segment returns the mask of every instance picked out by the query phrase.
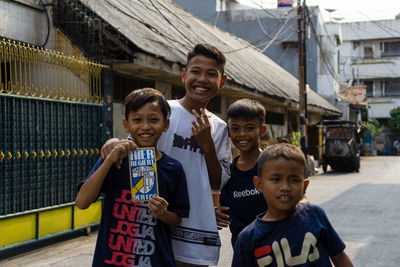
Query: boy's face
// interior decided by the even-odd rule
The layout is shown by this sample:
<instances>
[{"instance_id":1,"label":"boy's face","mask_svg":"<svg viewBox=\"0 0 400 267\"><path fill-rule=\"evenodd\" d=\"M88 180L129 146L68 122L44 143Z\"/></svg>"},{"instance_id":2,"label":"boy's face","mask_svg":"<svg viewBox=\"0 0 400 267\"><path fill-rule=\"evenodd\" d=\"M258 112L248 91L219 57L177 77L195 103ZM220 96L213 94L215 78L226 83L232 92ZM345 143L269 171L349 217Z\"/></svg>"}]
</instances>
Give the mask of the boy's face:
<instances>
[{"instance_id":1,"label":"boy's face","mask_svg":"<svg viewBox=\"0 0 400 267\"><path fill-rule=\"evenodd\" d=\"M308 185L309 180L305 180L305 167L301 164L295 161L282 158L267 160L262 168L262 171L259 177L255 176L253 182L258 191L262 193L268 205L268 210L264 218L268 220L276 220L283 219L290 215L294 210L296 205L302 197Z\"/></svg>"},{"instance_id":2,"label":"boy's face","mask_svg":"<svg viewBox=\"0 0 400 267\"><path fill-rule=\"evenodd\" d=\"M143 106L136 111L130 111L128 115L128 120L123 119L123 124L127 132L131 135L135 142L139 147L155 147L159 138L163 132L167 131L169 126L169 120L165 120L162 112L157 102L148 103Z\"/></svg>"},{"instance_id":3,"label":"boy's face","mask_svg":"<svg viewBox=\"0 0 400 267\"><path fill-rule=\"evenodd\" d=\"M189 62L187 68L182 70L182 83L184 84L186 92L185 98L186 98L200 107L205 107L211 98L215 96L218 90L218 89L222 87L227 77L226 75L222 75L221 68L217 63L216 59L209 58L202 55L199 55L192 58Z\"/></svg>"},{"instance_id":4,"label":"boy's face","mask_svg":"<svg viewBox=\"0 0 400 267\"><path fill-rule=\"evenodd\" d=\"M228 118L228 127L229 135L231 139L233 144L242 152L249 152L259 148L259 140L264 134L266 130L266 124L260 124L259 118L254 118L248 119L250 118L239 117L241 118Z\"/></svg>"}]
</instances>

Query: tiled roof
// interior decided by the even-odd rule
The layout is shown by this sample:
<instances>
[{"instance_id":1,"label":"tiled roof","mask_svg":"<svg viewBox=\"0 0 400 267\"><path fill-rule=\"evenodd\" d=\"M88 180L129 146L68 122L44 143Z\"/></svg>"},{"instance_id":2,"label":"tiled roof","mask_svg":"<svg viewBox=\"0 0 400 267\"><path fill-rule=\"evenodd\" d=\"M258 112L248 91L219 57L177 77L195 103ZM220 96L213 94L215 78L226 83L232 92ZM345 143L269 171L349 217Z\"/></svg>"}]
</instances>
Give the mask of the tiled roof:
<instances>
[{"instance_id":1,"label":"tiled roof","mask_svg":"<svg viewBox=\"0 0 400 267\"><path fill-rule=\"evenodd\" d=\"M167 0L82 0L81 2L116 29L128 39L143 52L170 62L185 65L187 52L197 43L203 42L212 44L225 53L227 60L225 71L230 82L243 86L245 90L256 91L266 96L282 100L287 100L298 103L299 96L298 79L285 70L249 43L206 22L196 17L171 1ZM308 105L317 107L340 115L341 111L315 92L311 90L308 94Z\"/></svg>"}]
</instances>

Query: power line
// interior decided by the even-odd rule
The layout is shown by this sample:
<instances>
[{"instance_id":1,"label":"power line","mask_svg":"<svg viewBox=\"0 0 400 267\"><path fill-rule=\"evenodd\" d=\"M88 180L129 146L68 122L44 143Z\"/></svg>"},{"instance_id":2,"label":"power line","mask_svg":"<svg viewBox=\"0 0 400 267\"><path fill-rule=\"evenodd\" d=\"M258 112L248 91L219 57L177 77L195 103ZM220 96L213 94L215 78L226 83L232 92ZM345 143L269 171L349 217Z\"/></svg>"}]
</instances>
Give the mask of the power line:
<instances>
[{"instance_id":1,"label":"power line","mask_svg":"<svg viewBox=\"0 0 400 267\"><path fill-rule=\"evenodd\" d=\"M283 19L282 19L278 17L274 14L269 11L268 9L264 9L261 5L257 3L253 0L252 0L253 4L259 7L260 7L261 10L277 20L281 23L282 23L292 29L292 30L297 32L297 29L292 27L289 23L289 25L283 22ZM297 9L293 8L292 9L288 11L291 12L292 10L296 10ZM289 13L287 13L284 17L289 16Z\"/></svg>"},{"instance_id":2,"label":"power line","mask_svg":"<svg viewBox=\"0 0 400 267\"><path fill-rule=\"evenodd\" d=\"M308 9L306 6L306 14L309 19L311 26L311 28L314 34L318 46L320 50L320 53L324 62L326 63L327 69L332 76L339 84L341 83L340 78L338 78L335 72L333 67L327 57L325 53L325 48L322 47L321 41L319 37L315 28L315 26L312 19L311 18L308 11Z\"/></svg>"}]
</instances>

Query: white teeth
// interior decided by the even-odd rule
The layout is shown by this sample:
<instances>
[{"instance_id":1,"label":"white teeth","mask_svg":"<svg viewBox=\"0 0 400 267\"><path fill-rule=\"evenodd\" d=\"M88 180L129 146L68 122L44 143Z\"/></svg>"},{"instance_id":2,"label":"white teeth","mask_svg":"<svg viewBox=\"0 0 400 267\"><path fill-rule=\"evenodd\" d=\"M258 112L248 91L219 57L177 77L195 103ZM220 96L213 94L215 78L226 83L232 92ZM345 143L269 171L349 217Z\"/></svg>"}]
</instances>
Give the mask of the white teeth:
<instances>
[{"instance_id":1,"label":"white teeth","mask_svg":"<svg viewBox=\"0 0 400 267\"><path fill-rule=\"evenodd\" d=\"M288 200L289 198L289 196L280 196L279 199L284 200Z\"/></svg>"},{"instance_id":2,"label":"white teeth","mask_svg":"<svg viewBox=\"0 0 400 267\"><path fill-rule=\"evenodd\" d=\"M244 144L248 143L248 141L239 141L239 144Z\"/></svg>"},{"instance_id":3,"label":"white teeth","mask_svg":"<svg viewBox=\"0 0 400 267\"><path fill-rule=\"evenodd\" d=\"M195 91L196 90L203 92L207 91L209 89L202 87L195 87Z\"/></svg>"},{"instance_id":4,"label":"white teeth","mask_svg":"<svg viewBox=\"0 0 400 267\"><path fill-rule=\"evenodd\" d=\"M139 135L144 138L152 136L149 134L141 134L143 135Z\"/></svg>"}]
</instances>

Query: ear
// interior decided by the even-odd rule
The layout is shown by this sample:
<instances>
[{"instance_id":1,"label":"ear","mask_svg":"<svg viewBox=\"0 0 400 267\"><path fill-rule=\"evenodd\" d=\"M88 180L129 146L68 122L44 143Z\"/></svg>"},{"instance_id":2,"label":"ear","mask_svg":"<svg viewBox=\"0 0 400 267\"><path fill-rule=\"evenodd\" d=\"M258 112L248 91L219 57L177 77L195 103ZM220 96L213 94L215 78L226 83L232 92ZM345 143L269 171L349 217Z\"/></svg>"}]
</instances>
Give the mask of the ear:
<instances>
[{"instance_id":1,"label":"ear","mask_svg":"<svg viewBox=\"0 0 400 267\"><path fill-rule=\"evenodd\" d=\"M163 132L167 132L167 131L169 128L170 123L170 119L166 119L165 122L165 126Z\"/></svg>"},{"instance_id":2,"label":"ear","mask_svg":"<svg viewBox=\"0 0 400 267\"><path fill-rule=\"evenodd\" d=\"M263 123L261 126L260 136L262 136L260 137L264 136L267 130L267 125Z\"/></svg>"},{"instance_id":3,"label":"ear","mask_svg":"<svg viewBox=\"0 0 400 267\"><path fill-rule=\"evenodd\" d=\"M257 190L261 193L262 193L262 191L261 178L257 177L259 176L254 176L253 179L253 183Z\"/></svg>"},{"instance_id":4,"label":"ear","mask_svg":"<svg viewBox=\"0 0 400 267\"><path fill-rule=\"evenodd\" d=\"M304 182L303 194L307 193L306 192L306 188L307 190L310 180L309 179L305 179Z\"/></svg>"},{"instance_id":5,"label":"ear","mask_svg":"<svg viewBox=\"0 0 400 267\"><path fill-rule=\"evenodd\" d=\"M128 126L128 122L125 117L124 119L123 117L123 125L124 127L126 132L129 132Z\"/></svg>"},{"instance_id":6,"label":"ear","mask_svg":"<svg viewBox=\"0 0 400 267\"><path fill-rule=\"evenodd\" d=\"M183 67L181 75L182 83L183 84L185 84L186 74L186 69L184 68Z\"/></svg>"},{"instance_id":7,"label":"ear","mask_svg":"<svg viewBox=\"0 0 400 267\"><path fill-rule=\"evenodd\" d=\"M225 74L223 74L221 78L221 81L220 88L222 88L224 84L227 79L227 75Z\"/></svg>"}]
</instances>

